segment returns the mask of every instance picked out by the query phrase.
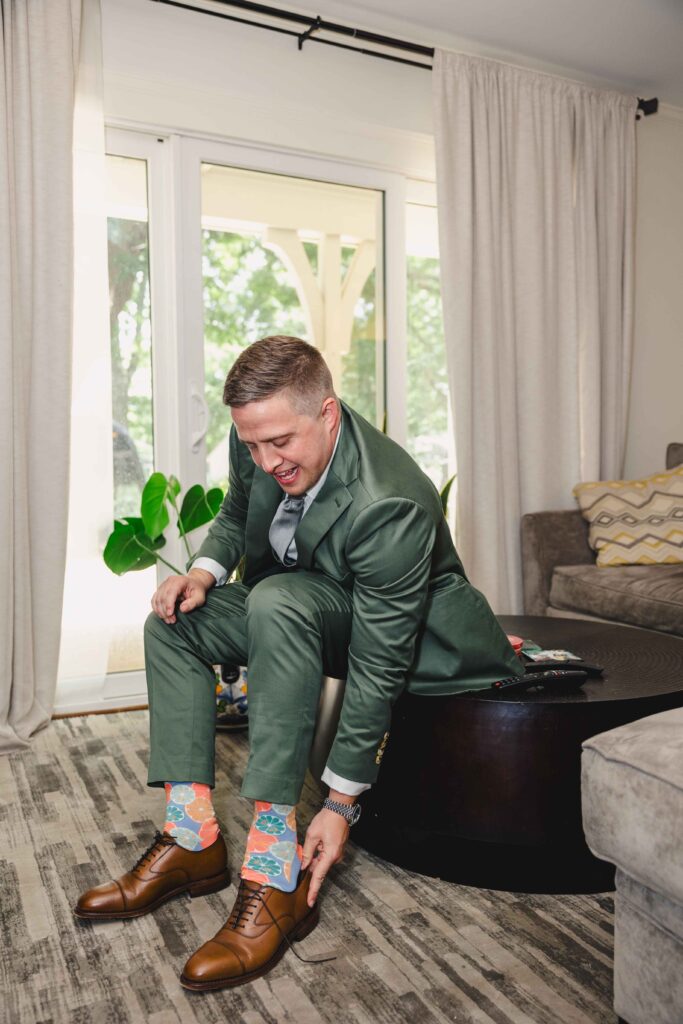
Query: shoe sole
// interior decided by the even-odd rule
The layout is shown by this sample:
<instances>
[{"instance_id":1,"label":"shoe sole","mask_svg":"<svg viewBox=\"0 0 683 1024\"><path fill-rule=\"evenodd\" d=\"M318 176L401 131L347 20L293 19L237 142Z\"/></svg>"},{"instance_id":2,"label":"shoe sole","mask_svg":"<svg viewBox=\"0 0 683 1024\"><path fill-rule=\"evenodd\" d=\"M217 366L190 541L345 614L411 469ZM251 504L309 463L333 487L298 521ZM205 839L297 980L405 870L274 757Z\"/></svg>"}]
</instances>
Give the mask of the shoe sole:
<instances>
[{"instance_id":1,"label":"shoe sole","mask_svg":"<svg viewBox=\"0 0 683 1024\"><path fill-rule=\"evenodd\" d=\"M86 920L98 920L102 921L127 919L142 916L153 911L168 901L187 892L193 898L221 891L230 885L230 873L226 871L220 875L197 881L168 892L151 904L134 910L102 913L94 911L81 910L76 907L72 910L76 917Z\"/></svg>"},{"instance_id":2,"label":"shoe sole","mask_svg":"<svg viewBox=\"0 0 683 1024\"><path fill-rule=\"evenodd\" d=\"M194 981L181 974L180 983L187 990L200 992L213 991L224 988L234 987L251 982L266 974L281 960L288 948L287 943L284 939L273 955L266 963L256 970L240 976L231 978L219 979L203 982ZM307 937L319 923L319 908L317 903L312 910L288 936L289 940L293 942L300 941Z\"/></svg>"}]
</instances>

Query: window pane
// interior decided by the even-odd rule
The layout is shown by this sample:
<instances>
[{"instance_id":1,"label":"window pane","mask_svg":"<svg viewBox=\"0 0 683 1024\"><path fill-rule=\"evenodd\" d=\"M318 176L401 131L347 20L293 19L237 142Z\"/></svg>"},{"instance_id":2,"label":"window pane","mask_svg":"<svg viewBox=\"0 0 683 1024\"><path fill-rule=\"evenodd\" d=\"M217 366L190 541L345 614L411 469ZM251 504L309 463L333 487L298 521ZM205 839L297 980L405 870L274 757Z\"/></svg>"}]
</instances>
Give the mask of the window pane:
<instances>
[{"instance_id":1,"label":"window pane","mask_svg":"<svg viewBox=\"0 0 683 1024\"><path fill-rule=\"evenodd\" d=\"M108 268L109 272L114 506L111 519L140 515L140 500L145 481L154 470L153 410L152 401L152 334L150 294L147 182L147 163L143 160L109 155L106 159L107 177ZM114 608L107 668L108 673L143 669L142 627L149 610L149 602L156 585L156 569L152 567L143 571L128 573L116 580L117 603Z\"/></svg>"},{"instance_id":2,"label":"window pane","mask_svg":"<svg viewBox=\"0 0 683 1024\"><path fill-rule=\"evenodd\" d=\"M138 514L142 486L153 465L151 349L147 183L147 166L144 160L107 155L103 174L88 182L91 191L75 205L83 252L92 252L92 266L77 264L76 277L78 289L74 338L69 526L59 673L59 702L66 706L96 699L106 674L143 668L142 631L156 579L154 568L117 577L105 566L102 555L115 518ZM107 261L97 259L101 222L96 212L104 201L108 220ZM101 309L109 289L109 332Z\"/></svg>"},{"instance_id":3,"label":"window pane","mask_svg":"<svg viewBox=\"0 0 683 1024\"><path fill-rule=\"evenodd\" d=\"M440 490L455 471L455 462L441 306L437 214L436 207L408 203L406 208L408 360L408 450ZM451 516L455 505L453 488L449 503Z\"/></svg>"},{"instance_id":4,"label":"window pane","mask_svg":"<svg viewBox=\"0 0 683 1024\"><path fill-rule=\"evenodd\" d=\"M316 345L324 353L339 395L373 422L381 425L383 414L383 318L377 311L376 264L382 228L382 194L378 191L206 164L202 165L202 219L204 296L205 394L210 416L207 438L207 479L209 486L227 485L229 412L222 404L223 383L230 367L245 346L268 334L293 334Z\"/></svg>"}]
</instances>

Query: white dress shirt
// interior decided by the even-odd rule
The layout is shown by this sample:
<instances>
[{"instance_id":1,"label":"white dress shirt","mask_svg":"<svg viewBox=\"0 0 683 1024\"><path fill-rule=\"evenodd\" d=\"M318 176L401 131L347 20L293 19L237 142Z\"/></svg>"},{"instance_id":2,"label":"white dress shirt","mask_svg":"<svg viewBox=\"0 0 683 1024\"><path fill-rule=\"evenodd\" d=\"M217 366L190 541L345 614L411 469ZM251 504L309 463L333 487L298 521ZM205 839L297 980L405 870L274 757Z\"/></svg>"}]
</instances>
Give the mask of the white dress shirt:
<instances>
[{"instance_id":1,"label":"white dress shirt","mask_svg":"<svg viewBox=\"0 0 683 1024\"><path fill-rule=\"evenodd\" d=\"M358 783L339 776L326 767L321 778L323 782L336 791L351 796L355 796L370 788L370 784ZM328 473L339 443L344 423L340 422L340 426L331 457L318 480L305 494L302 518L308 510L325 483ZM228 581L228 573L225 567L212 558L200 557L194 562L192 567L207 570L216 578L216 586L223 586ZM286 551L286 556L294 561L298 558L294 537ZM288 497L285 493L280 504L281 506Z\"/></svg>"}]
</instances>

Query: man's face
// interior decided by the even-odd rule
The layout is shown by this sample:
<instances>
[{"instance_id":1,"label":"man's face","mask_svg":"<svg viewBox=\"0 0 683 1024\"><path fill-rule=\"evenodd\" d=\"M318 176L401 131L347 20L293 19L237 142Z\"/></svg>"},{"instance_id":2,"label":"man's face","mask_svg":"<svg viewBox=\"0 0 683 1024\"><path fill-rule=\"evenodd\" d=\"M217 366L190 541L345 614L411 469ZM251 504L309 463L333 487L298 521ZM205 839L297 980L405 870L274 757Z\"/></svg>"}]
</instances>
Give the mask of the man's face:
<instances>
[{"instance_id":1,"label":"man's face","mask_svg":"<svg viewBox=\"0 0 683 1024\"><path fill-rule=\"evenodd\" d=\"M316 483L330 459L338 431L340 416L336 400L330 396L323 400L318 414L314 416L298 412L293 406L286 391L281 391L269 398L230 409L239 437L247 446L256 465L274 477L284 492L294 496L302 495Z\"/></svg>"}]
</instances>

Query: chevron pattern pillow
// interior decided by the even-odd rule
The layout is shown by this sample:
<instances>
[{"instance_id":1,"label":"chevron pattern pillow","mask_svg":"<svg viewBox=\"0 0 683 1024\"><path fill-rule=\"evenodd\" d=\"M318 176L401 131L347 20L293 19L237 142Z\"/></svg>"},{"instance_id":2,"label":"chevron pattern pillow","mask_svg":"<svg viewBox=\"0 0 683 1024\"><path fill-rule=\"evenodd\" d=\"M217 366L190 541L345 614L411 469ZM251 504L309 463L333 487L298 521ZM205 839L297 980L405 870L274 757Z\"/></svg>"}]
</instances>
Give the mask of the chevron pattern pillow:
<instances>
[{"instance_id":1,"label":"chevron pattern pillow","mask_svg":"<svg viewBox=\"0 0 683 1024\"><path fill-rule=\"evenodd\" d=\"M587 482L576 485L573 490L583 516L589 524L589 544L597 554L597 565L605 567L622 565L683 563L683 464L671 470L660 472L640 480Z\"/></svg>"}]
</instances>

